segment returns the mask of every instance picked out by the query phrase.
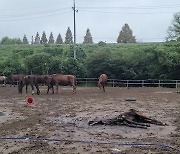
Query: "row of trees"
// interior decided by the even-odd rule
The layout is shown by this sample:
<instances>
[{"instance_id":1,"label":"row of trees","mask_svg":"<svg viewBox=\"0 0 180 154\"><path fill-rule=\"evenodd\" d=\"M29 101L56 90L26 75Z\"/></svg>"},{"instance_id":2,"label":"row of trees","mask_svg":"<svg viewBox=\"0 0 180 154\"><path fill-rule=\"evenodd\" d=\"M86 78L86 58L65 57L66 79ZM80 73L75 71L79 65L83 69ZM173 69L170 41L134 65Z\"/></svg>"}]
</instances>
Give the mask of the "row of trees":
<instances>
[{"instance_id":1,"label":"row of trees","mask_svg":"<svg viewBox=\"0 0 180 154\"><path fill-rule=\"evenodd\" d=\"M6 47L0 48L0 74L3 75L17 74L21 73L26 74L50 74L57 73L70 74L74 74L78 77L98 77L102 73L106 73L110 78L127 79L179 79L180 75L180 44L177 42L173 43L156 44L144 45L146 44L138 45L110 45L106 44L105 46L98 45L79 45L77 48L77 57L76 61L73 57L73 46L65 45L57 46L59 45L49 46L48 45L42 46L20 46ZM8 54L4 53L8 52Z\"/></svg>"},{"instance_id":2,"label":"row of trees","mask_svg":"<svg viewBox=\"0 0 180 154\"><path fill-rule=\"evenodd\" d=\"M43 31L41 38L39 34L37 31L35 38L32 35L32 39L31 42L29 42L25 34L22 40L22 41L19 39L11 39L7 37L5 37L1 40L1 44L30 44L28 43L35 44L64 44L62 43L69 44L73 44L73 36L70 27L68 27L65 38L65 39L64 43L61 34L59 33L55 41L52 31L50 34L49 38L48 40L45 31ZM135 36L133 36L133 33L128 24L125 24L122 28L117 39L117 43L135 43L136 41ZM83 44L91 44L93 43L93 39L89 28L87 28L86 32L86 36L85 34Z\"/></svg>"}]
</instances>

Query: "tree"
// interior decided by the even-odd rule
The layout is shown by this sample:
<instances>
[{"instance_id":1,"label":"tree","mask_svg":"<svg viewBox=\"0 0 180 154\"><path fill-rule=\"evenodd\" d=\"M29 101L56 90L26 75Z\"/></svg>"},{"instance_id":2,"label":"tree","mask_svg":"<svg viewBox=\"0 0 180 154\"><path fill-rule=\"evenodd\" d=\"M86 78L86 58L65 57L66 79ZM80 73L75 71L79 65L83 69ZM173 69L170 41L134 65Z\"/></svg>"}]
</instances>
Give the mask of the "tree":
<instances>
[{"instance_id":1,"label":"tree","mask_svg":"<svg viewBox=\"0 0 180 154\"><path fill-rule=\"evenodd\" d=\"M167 34L168 32L168 35L166 39L169 40L180 40L180 12L176 13L175 13L173 18L172 25L168 27Z\"/></svg>"},{"instance_id":2,"label":"tree","mask_svg":"<svg viewBox=\"0 0 180 154\"><path fill-rule=\"evenodd\" d=\"M93 43L92 36L90 32L89 27L86 32L86 34L84 38L84 42L82 43L87 44Z\"/></svg>"},{"instance_id":3,"label":"tree","mask_svg":"<svg viewBox=\"0 0 180 154\"><path fill-rule=\"evenodd\" d=\"M40 37L38 31L35 38L35 40L34 44L40 44Z\"/></svg>"},{"instance_id":4,"label":"tree","mask_svg":"<svg viewBox=\"0 0 180 154\"><path fill-rule=\"evenodd\" d=\"M23 44L28 44L28 41L26 35L24 35L23 40Z\"/></svg>"},{"instance_id":5,"label":"tree","mask_svg":"<svg viewBox=\"0 0 180 154\"><path fill-rule=\"evenodd\" d=\"M51 31L49 39L48 44L54 44L54 40L53 33Z\"/></svg>"},{"instance_id":6,"label":"tree","mask_svg":"<svg viewBox=\"0 0 180 154\"><path fill-rule=\"evenodd\" d=\"M46 35L44 30L43 32L40 43L42 44L46 44L48 40L47 41Z\"/></svg>"},{"instance_id":7,"label":"tree","mask_svg":"<svg viewBox=\"0 0 180 154\"><path fill-rule=\"evenodd\" d=\"M56 44L63 44L63 41L60 33L59 32L57 39L56 40Z\"/></svg>"},{"instance_id":8,"label":"tree","mask_svg":"<svg viewBox=\"0 0 180 154\"><path fill-rule=\"evenodd\" d=\"M73 40L72 33L70 29L70 27L68 27L66 34L65 40L65 44L73 44Z\"/></svg>"},{"instance_id":9,"label":"tree","mask_svg":"<svg viewBox=\"0 0 180 154\"><path fill-rule=\"evenodd\" d=\"M22 44L22 40L21 42L20 38L14 38L12 39L8 37L4 37L3 39L2 37L1 44L5 45L10 44Z\"/></svg>"},{"instance_id":10,"label":"tree","mask_svg":"<svg viewBox=\"0 0 180 154\"><path fill-rule=\"evenodd\" d=\"M135 43L136 41L135 36L133 36L133 33L128 24L125 24L122 28L122 30L121 30L117 39L117 43Z\"/></svg>"},{"instance_id":11,"label":"tree","mask_svg":"<svg viewBox=\"0 0 180 154\"><path fill-rule=\"evenodd\" d=\"M36 53L38 54L34 54L26 57L24 61L25 67L27 69L27 73L30 74L30 73L37 74L47 74L49 70L50 56L49 54L45 53Z\"/></svg>"}]
</instances>

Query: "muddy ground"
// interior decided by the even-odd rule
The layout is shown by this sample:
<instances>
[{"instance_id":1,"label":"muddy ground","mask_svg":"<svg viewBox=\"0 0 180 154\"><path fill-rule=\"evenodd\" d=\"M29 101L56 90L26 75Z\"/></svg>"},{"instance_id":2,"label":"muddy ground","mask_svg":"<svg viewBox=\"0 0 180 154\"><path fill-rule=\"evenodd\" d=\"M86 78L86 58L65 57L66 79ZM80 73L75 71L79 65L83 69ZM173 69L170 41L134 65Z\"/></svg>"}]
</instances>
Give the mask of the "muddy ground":
<instances>
[{"instance_id":1,"label":"muddy ground","mask_svg":"<svg viewBox=\"0 0 180 154\"><path fill-rule=\"evenodd\" d=\"M28 139L22 140L8 140L0 139L0 153L6 154L7 153L37 154L74 153L109 153L136 154L171 154L180 153L174 149L176 149L180 149L180 95L176 89L166 88L124 88L116 87L117 88L107 87L105 93L100 92L98 88L94 87L89 88L85 87L77 87L77 94L72 94L72 88L68 87L61 88L60 93L58 94L46 94L46 87L41 87L41 95L31 95L31 93L19 95L16 87L0 87L0 137L23 137ZM97 118L110 118L128 111L131 108L143 111L146 116L159 120L168 124L168 126L162 126L152 125L148 129L132 128L124 126L88 126L88 121ZM140 143L154 143L158 145L146 146L119 145L111 144L96 144L97 142ZM37 139L44 138L51 138L66 140L64 141L34 141L28 138L33 138ZM35 104L30 106L26 104L27 97L33 97ZM174 147L173 148L161 146L158 144L163 144ZM72 142L75 141L86 141L84 142ZM137 101L128 101L134 99Z\"/></svg>"}]
</instances>

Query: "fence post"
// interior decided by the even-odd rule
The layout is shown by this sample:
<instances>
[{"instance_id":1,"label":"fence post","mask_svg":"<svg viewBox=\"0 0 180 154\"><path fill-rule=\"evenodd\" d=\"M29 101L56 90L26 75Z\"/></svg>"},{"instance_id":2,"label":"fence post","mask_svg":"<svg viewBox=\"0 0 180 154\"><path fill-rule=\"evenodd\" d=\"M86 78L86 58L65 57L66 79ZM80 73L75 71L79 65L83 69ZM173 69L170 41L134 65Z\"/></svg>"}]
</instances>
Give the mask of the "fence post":
<instances>
[{"instance_id":1,"label":"fence post","mask_svg":"<svg viewBox=\"0 0 180 154\"><path fill-rule=\"evenodd\" d=\"M176 90L178 87L178 81L176 79Z\"/></svg>"},{"instance_id":2,"label":"fence post","mask_svg":"<svg viewBox=\"0 0 180 154\"><path fill-rule=\"evenodd\" d=\"M127 89L129 86L128 87L129 80L127 80L127 81Z\"/></svg>"},{"instance_id":3,"label":"fence post","mask_svg":"<svg viewBox=\"0 0 180 154\"><path fill-rule=\"evenodd\" d=\"M86 88L87 86L87 77L86 79Z\"/></svg>"},{"instance_id":4,"label":"fence post","mask_svg":"<svg viewBox=\"0 0 180 154\"><path fill-rule=\"evenodd\" d=\"M114 86L114 78L113 80L113 88Z\"/></svg>"},{"instance_id":5,"label":"fence post","mask_svg":"<svg viewBox=\"0 0 180 154\"><path fill-rule=\"evenodd\" d=\"M142 87L144 87L144 80L142 80Z\"/></svg>"},{"instance_id":6,"label":"fence post","mask_svg":"<svg viewBox=\"0 0 180 154\"><path fill-rule=\"evenodd\" d=\"M160 81L159 79L158 87L160 87Z\"/></svg>"}]
</instances>

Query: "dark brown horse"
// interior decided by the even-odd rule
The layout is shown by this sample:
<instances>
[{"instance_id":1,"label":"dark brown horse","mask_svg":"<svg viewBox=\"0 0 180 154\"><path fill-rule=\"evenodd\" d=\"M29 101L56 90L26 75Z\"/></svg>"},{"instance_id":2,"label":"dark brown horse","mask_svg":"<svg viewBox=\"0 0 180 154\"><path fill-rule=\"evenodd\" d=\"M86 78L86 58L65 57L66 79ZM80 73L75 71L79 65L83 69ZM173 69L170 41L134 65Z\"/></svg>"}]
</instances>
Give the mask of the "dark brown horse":
<instances>
[{"instance_id":1,"label":"dark brown horse","mask_svg":"<svg viewBox=\"0 0 180 154\"><path fill-rule=\"evenodd\" d=\"M39 96L40 92L39 87L37 81L37 79L35 75L26 75L28 76L23 76L25 77L21 80L20 81L18 87L19 93L22 94L23 87L26 85L26 92L27 94L28 85L31 85L32 90L32 94L34 94L34 86L35 86L37 90L37 93Z\"/></svg>"},{"instance_id":2,"label":"dark brown horse","mask_svg":"<svg viewBox=\"0 0 180 154\"><path fill-rule=\"evenodd\" d=\"M105 86L107 83L108 78L106 74L101 74L98 81L98 86L100 89L100 91L102 86L104 93L105 91Z\"/></svg>"},{"instance_id":3,"label":"dark brown horse","mask_svg":"<svg viewBox=\"0 0 180 154\"><path fill-rule=\"evenodd\" d=\"M74 75L66 75L58 74L55 74L51 75L52 79L50 83L49 84L47 92L48 93L50 88L52 88L52 93L54 93L54 90L53 85L57 86L56 87L56 93L58 93L58 87L59 85L64 86L71 85L73 88L73 93L76 93L76 87L77 83L76 76Z\"/></svg>"},{"instance_id":4,"label":"dark brown horse","mask_svg":"<svg viewBox=\"0 0 180 154\"><path fill-rule=\"evenodd\" d=\"M19 81L21 81L23 79L24 75L19 74L17 75L11 75L6 78L6 82L7 84L11 84L12 87L12 84L15 88L15 85L19 83Z\"/></svg>"},{"instance_id":5,"label":"dark brown horse","mask_svg":"<svg viewBox=\"0 0 180 154\"><path fill-rule=\"evenodd\" d=\"M19 88L19 93L23 94L22 93L22 90L25 85L26 85L26 92L27 94L28 85L30 85L32 89L32 94L34 94L34 86L35 86L37 90L37 94L39 95L40 94L39 85L40 84L44 84L48 86L49 87L51 87L50 82L51 84L52 78L52 77L48 75L28 75L26 76L21 80L18 88Z\"/></svg>"}]
</instances>

